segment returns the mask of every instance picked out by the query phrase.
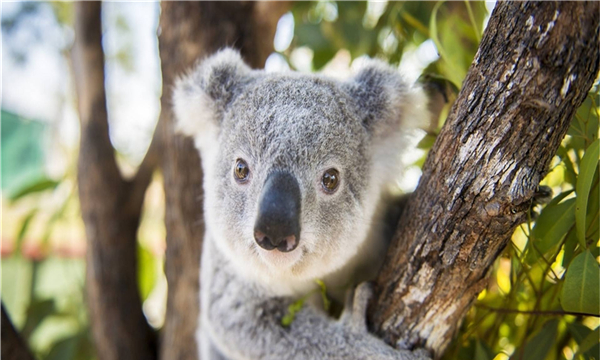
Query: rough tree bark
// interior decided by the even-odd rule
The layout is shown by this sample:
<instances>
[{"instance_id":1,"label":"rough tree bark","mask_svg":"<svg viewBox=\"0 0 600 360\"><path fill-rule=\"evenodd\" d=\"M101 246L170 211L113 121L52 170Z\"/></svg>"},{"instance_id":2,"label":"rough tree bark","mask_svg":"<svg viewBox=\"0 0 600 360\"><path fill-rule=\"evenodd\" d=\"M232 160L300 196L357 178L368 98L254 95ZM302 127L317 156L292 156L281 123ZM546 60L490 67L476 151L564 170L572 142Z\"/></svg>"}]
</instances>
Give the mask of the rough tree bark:
<instances>
[{"instance_id":1,"label":"rough tree bark","mask_svg":"<svg viewBox=\"0 0 600 360\"><path fill-rule=\"evenodd\" d=\"M498 2L483 37L480 47L453 108L424 165L422 178L405 211L377 282L377 292L370 305L369 318L370 327L388 342L402 348L425 347L439 357L455 334L465 313L486 283L486 275L490 266L507 244L516 226L524 221L533 196L567 130L574 113L585 97L598 73L599 65L599 2Z\"/></svg>"},{"instance_id":2,"label":"rough tree bark","mask_svg":"<svg viewBox=\"0 0 600 360\"><path fill-rule=\"evenodd\" d=\"M23 340L14 327L6 312L3 303L1 306L1 320L0 318L1 326L0 330L1 336L1 345L0 358L4 360L34 360L35 358L31 353Z\"/></svg>"},{"instance_id":3,"label":"rough tree bark","mask_svg":"<svg viewBox=\"0 0 600 360\"><path fill-rule=\"evenodd\" d=\"M158 129L164 142L161 161L166 199L166 210L167 246L165 272L169 284L166 316L161 339L160 358L165 360L196 359L198 355L195 338L199 309L199 274L201 246L204 230L202 208L202 175L199 157L192 140L175 133L173 116L171 108L172 88L176 77L182 74L198 60L226 46L238 48L246 62L253 68L262 68L267 57L273 50L273 39L278 19L290 6L284 2L162 2L159 37L159 48L163 81L162 107Z\"/></svg>"},{"instance_id":4,"label":"rough tree bark","mask_svg":"<svg viewBox=\"0 0 600 360\"><path fill-rule=\"evenodd\" d=\"M85 224L87 240L86 271L86 296L97 354L100 359L156 359L156 336L143 315L137 282L136 237L145 190L149 184L156 159L156 147L152 146L134 178L128 181L122 177L115 161L114 150L110 143L104 83L104 57L102 47L101 2L76 2L75 7L75 30L76 36L72 51L74 75L77 94L81 127L80 150L78 162L78 185L82 216Z\"/></svg>"}]
</instances>

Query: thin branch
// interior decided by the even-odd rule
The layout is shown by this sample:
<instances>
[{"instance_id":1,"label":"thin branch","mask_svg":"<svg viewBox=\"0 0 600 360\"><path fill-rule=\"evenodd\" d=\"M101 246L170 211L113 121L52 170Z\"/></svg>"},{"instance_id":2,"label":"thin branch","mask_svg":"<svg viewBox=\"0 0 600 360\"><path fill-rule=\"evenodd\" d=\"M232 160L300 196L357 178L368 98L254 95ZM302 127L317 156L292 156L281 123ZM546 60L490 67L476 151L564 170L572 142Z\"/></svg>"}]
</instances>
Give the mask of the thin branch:
<instances>
[{"instance_id":1,"label":"thin branch","mask_svg":"<svg viewBox=\"0 0 600 360\"><path fill-rule=\"evenodd\" d=\"M560 316L566 315L581 316L600 317L600 315L596 314L588 313L576 312L557 310L523 310L500 308L496 308L481 304L475 304L475 307L499 313L514 313L532 315L537 315Z\"/></svg>"},{"instance_id":2,"label":"thin branch","mask_svg":"<svg viewBox=\"0 0 600 360\"><path fill-rule=\"evenodd\" d=\"M1 348L0 358L4 360L33 360L35 359L27 347L25 343L14 327L6 312L3 303L1 306L1 344L0 348Z\"/></svg>"}]
</instances>

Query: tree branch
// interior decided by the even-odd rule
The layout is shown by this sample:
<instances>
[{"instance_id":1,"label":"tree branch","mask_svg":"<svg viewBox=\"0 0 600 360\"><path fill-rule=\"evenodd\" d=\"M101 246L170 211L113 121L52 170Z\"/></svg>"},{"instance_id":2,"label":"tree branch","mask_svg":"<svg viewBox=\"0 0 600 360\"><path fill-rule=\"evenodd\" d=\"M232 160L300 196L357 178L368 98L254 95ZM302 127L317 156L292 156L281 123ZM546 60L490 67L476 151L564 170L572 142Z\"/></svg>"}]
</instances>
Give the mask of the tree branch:
<instances>
[{"instance_id":1,"label":"tree branch","mask_svg":"<svg viewBox=\"0 0 600 360\"><path fill-rule=\"evenodd\" d=\"M562 316L566 315L581 316L600 317L600 315L589 313L572 312L568 311L556 310L520 310L516 309L496 308L480 304L476 304L475 307L499 313L511 313L533 315L539 315Z\"/></svg>"},{"instance_id":2,"label":"tree branch","mask_svg":"<svg viewBox=\"0 0 600 360\"><path fill-rule=\"evenodd\" d=\"M87 300L96 348L100 359L156 359L156 346L155 337L142 312L140 296L137 283L136 236L139 223L143 193L135 208L130 204L131 186L121 176L115 160L113 147L110 143L104 82L104 56L102 48L101 2L75 2L75 28L76 36L73 48L73 64L78 100L81 128L80 151L78 163L78 185L82 216L85 224L87 240L86 282ZM144 165L140 171L148 172Z\"/></svg>"},{"instance_id":3,"label":"tree branch","mask_svg":"<svg viewBox=\"0 0 600 360\"><path fill-rule=\"evenodd\" d=\"M498 2L483 37L481 44L455 104L424 165L422 178L402 217L384 266L377 280L377 292L370 306L369 319L371 328L388 342L400 348L425 347L439 357L448 345L477 294L485 287L487 270L507 244L516 226L527 218L526 213L533 196L568 128L575 111L584 99L598 73L599 65L599 4L592 2Z\"/></svg>"},{"instance_id":4,"label":"tree branch","mask_svg":"<svg viewBox=\"0 0 600 360\"><path fill-rule=\"evenodd\" d=\"M152 175L159 165L160 161L160 155L162 147L162 140L161 133L158 129L158 123L157 128L154 132L149 148L133 179L127 182L128 192L128 198L124 203L127 205L126 212L139 215L142 209L146 191L152 179Z\"/></svg>"},{"instance_id":5,"label":"tree branch","mask_svg":"<svg viewBox=\"0 0 600 360\"><path fill-rule=\"evenodd\" d=\"M34 357L23 340L14 327L6 312L3 303L1 306L1 350L0 357L4 360L34 360Z\"/></svg>"}]
</instances>

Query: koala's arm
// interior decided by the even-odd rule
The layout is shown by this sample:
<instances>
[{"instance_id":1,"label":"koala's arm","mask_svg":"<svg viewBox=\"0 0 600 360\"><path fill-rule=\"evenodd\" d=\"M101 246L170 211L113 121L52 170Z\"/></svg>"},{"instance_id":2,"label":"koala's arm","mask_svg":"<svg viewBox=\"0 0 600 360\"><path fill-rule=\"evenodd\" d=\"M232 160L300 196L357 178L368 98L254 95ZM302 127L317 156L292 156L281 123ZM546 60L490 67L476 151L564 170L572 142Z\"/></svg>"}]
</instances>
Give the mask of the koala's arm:
<instances>
[{"instance_id":1,"label":"koala's arm","mask_svg":"<svg viewBox=\"0 0 600 360\"><path fill-rule=\"evenodd\" d=\"M208 336L211 342L225 357L233 359L276 359L280 360L303 359L321 359L325 360L344 359L380 359L423 360L427 359L426 355L396 350L367 332L365 321L365 313L370 291L369 287L363 285L357 289L350 311L346 311L340 320L335 320L308 305L295 315L295 319L289 327L283 327L281 320L293 300L279 297L270 297L261 290L235 275L228 266L231 266L215 248L209 249L205 245L205 249L213 253L203 257L203 307L202 330L207 333L200 336Z\"/></svg>"}]
</instances>

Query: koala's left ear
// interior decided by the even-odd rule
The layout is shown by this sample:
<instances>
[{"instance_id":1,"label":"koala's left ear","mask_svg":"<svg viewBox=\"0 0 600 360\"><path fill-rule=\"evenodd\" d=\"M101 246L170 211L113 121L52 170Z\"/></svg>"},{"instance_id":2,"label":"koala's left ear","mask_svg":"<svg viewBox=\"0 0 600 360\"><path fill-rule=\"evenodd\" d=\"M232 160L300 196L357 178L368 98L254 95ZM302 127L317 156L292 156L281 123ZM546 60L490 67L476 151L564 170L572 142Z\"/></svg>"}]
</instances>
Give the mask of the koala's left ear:
<instances>
[{"instance_id":1,"label":"koala's left ear","mask_svg":"<svg viewBox=\"0 0 600 360\"><path fill-rule=\"evenodd\" d=\"M403 128L412 128L427 124L429 114L427 110L427 99L422 89L418 85L407 82L398 71L380 60L370 59L358 63L358 71L355 76L343 85L348 94L353 98L358 108L358 112L362 118L363 124L369 132L375 135L384 137L398 133Z\"/></svg>"},{"instance_id":2,"label":"koala's left ear","mask_svg":"<svg viewBox=\"0 0 600 360\"><path fill-rule=\"evenodd\" d=\"M210 136L219 128L225 109L238 93L240 89L249 77L251 70L243 61L239 53L232 49L226 48L201 61L187 74L177 80L175 86L173 94L173 101L177 130L187 135L197 137L204 133Z\"/></svg>"}]
</instances>

